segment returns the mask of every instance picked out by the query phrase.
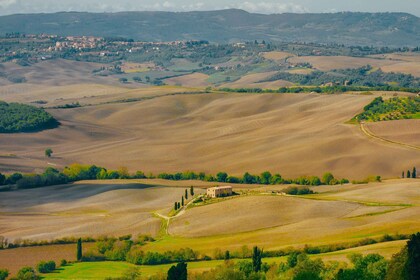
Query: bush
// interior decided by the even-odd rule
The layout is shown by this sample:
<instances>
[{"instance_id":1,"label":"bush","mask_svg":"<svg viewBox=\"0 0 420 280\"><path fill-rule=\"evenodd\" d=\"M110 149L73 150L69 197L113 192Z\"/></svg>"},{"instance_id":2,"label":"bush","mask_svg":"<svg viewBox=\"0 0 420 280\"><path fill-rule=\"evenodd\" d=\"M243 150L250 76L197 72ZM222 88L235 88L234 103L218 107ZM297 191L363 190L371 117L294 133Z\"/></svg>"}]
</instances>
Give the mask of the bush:
<instances>
[{"instance_id":1,"label":"bush","mask_svg":"<svg viewBox=\"0 0 420 280\"><path fill-rule=\"evenodd\" d=\"M66 266L68 264L67 260L63 259L60 261L60 266L63 267L61 266Z\"/></svg>"},{"instance_id":2,"label":"bush","mask_svg":"<svg viewBox=\"0 0 420 280\"><path fill-rule=\"evenodd\" d=\"M310 189L307 187L295 187L291 186L291 187L286 188L282 190L282 192L291 195L298 195L313 194L314 192Z\"/></svg>"},{"instance_id":3,"label":"bush","mask_svg":"<svg viewBox=\"0 0 420 280\"><path fill-rule=\"evenodd\" d=\"M41 278L36 274L35 270L31 267L24 267L18 271L17 275L17 279L20 280L37 280Z\"/></svg>"},{"instance_id":4,"label":"bush","mask_svg":"<svg viewBox=\"0 0 420 280\"><path fill-rule=\"evenodd\" d=\"M6 269L0 269L0 280L5 280L9 275L9 271Z\"/></svg>"},{"instance_id":5,"label":"bush","mask_svg":"<svg viewBox=\"0 0 420 280\"><path fill-rule=\"evenodd\" d=\"M46 262L45 261L41 261L37 266L37 268L38 272L43 273L49 273L53 272L56 268L56 263L54 261L50 261Z\"/></svg>"},{"instance_id":6,"label":"bush","mask_svg":"<svg viewBox=\"0 0 420 280\"><path fill-rule=\"evenodd\" d=\"M143 263L144 253L139 246L132 246L129 251L126 255L126 261L133 264L140 265Z\"/></svg>"},{"instance_id":7,"label":"bush","mask_svg":"<svg viewBox=\"0 0 420 280\"><path fill-rule=\"evenodd\" d=\"M102 261L106 260L105 256L99 253L100 252L89 251L85 253L84 253L82 257L81 261L87 262L91 262Z\"/></svg>"}]
</instances>

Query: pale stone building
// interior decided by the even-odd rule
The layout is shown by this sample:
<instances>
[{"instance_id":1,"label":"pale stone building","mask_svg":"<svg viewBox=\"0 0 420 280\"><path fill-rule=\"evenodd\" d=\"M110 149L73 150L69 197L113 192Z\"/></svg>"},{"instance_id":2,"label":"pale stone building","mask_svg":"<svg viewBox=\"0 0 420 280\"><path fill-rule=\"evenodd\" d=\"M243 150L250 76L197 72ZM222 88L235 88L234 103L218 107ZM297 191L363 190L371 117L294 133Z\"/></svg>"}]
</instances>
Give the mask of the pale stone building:
<instances>
[{"instance_id":1,"label":"pale stone building","mask_svg":"<svg viewBox=\"0 0 420 280\"><path fill-rule=\"evenodd\" d=\"M230 186L221 186L217 187L207 188L207 196L214 198L217 197L221 197L228 196L232 195L232 187Z\"/></svg>"}]
</instances>

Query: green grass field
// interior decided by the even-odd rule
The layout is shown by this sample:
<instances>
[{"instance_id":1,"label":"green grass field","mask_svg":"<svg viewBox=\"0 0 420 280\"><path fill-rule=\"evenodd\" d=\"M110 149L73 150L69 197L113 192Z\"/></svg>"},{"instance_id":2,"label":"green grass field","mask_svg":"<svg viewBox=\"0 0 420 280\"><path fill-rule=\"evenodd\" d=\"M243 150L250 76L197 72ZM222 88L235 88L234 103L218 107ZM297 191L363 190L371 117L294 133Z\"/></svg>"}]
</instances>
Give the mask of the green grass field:
<instances>
[{"instance_id":1,"label":"green grass field","mask_svg":"<svg viewBox=\"0 0 420 280\"><path fill-rule=\"evenodd\" d=\"M129 268L135 266L125 262L106 262L89 262L70 264L66 266L60 268L53 273L43 275L45 280L62 279L103 279L107 277L119 277Z\"/></svg>"},{"instance_id":2,"label":"green grass field","mask_svg":"<svg viewBox=\"0 0 420 280\"><path fill-rule=\"evenodd\" d=\"M94 262L76 263L60 268L54 273L43 275L45 280L72 279L103 279L107 277L119 277L129 268L135 266L125 262L115 262L107 261L105 262ZM353 253L360 253L365 254L374 253L378 253L389 259L394 254L400 250L406 243L406 240L387 242L370 245L324 254L311 255L311 258L320 258L324 261L348 261L347 256ZM223 264L224 260L213 260L209 261L188 262L188 271L191 273L197 273L215 268L217 266ZM145 265L139 266L142 276L150 276L160 274L166 274L169 269L173 264L165 264L163 265ZM287 260L287 257L264 258L263 261L269 264L284 262ZM235 259L234 263L242 260Z\"/></svg>"}]
</instances>

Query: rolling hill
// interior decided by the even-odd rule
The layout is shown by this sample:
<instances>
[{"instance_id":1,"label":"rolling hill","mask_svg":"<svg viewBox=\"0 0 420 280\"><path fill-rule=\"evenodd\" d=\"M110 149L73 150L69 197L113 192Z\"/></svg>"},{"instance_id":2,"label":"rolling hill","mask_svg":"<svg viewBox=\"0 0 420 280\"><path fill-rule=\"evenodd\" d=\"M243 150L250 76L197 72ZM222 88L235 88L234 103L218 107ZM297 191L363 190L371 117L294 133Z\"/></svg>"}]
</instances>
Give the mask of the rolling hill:
<instances>
[{"instance_id":1,"label":"rolling hill","mask_svg":"<svg viewBox=\"0 0 420 280\"><path fill-rule=\"evenodd\" d=\"M0 17L0 34L13 32L30 33L43 33L63 35L87 35L107 37L119 36L144 41L163 41L204 39L213 42L228 42L258 40L300 42L334 43L350 45L398 46L417 46L420 39L420 18L404 13L353 13L349 12L328 14L278 14L266 15L249 13L243 10L229 9L218 11L186 12L175 13L171 12L135 12L101 13L69 12L46 14L21 14L4 16Z\"/></svg>"}]
</instances>

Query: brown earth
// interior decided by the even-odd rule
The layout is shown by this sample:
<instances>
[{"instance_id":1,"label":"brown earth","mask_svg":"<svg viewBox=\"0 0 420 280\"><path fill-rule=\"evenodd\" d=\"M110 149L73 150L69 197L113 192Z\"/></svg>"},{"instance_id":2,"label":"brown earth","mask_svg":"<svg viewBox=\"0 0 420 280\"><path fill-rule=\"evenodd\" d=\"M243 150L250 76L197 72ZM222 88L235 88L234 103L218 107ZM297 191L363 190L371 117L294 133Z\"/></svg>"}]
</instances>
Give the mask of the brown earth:
<instances>
[{"instance_id":1,"label":"brown earth","mask_svg":"<svg viewBox=\"0 0 420 280\"><path fill-rule=\"evenodd\" d=\"M404 60L388 59L388 58L360 57L334 56L304 56L300 57L293 57L288 59L288 62L296 64L297 63L302 63L306 62L310 63L313 67L322 71L329 71L335 69L357 68L365 66L370 65L375 68L379 68L386 72L399 72L407 74L411 74L415 76L420 77L420 62L417 58L415 59L411 58L411 61Z\"/></svg>"},{"instance_id":2,"label":"brown earth","mask_svg":"<svg viewBox=\"0 0 420 280\"><path fill-rule=\"evenodd\" d=\"M0 141L0 172L23 171L39 171L48 166L63 167L74 162L94 164L114 169L126 165L131 171L140 170L147 172L172 172L189 170L215 173L225 171L235 175L241 175L246 171L257 173L267 170L280 173L287 178L302 175L321 175L328 170L340 177L361 178L374 174L390 177L399 176L401 167L407 164L419 165L419 152L376 141L365 136L357 126L344 124L375 96L299 94L217 94L211 93L167 96L137 102L114 104L50 111L63 125L58 128L37 133L1 135ZM55 153L51 159L44 158L44 150L50 146Z\"/></svg>"},{"instance_id":3,"label":"brown earth","mask_svg":"<svg viewBox=\"0 0 420 280\"><path fill-rule=\"evenodd\" d=\"M160 209L170 210L174 202L180 199L184 192L184 188L164 187L156 185L145 185L132 180L128 183L124 181L100 181L98 182L79 182L74 184L8 192L3 193L0 208L0 235L12 240L17 238L35 240L50 240L65 237L77 236L92 237L101 235L120 236L126 234L146 234L157 235L161 225L161 220L153 216L153 212Z\"/></svg>"},{"instance_id":4,"label":"brown earth","mask_svg":"<svg viewBox=\"0 0 420 280\"><path fill-rule=\"evenodd\" d=\"M373 134L382 138L403 143L414 145L420 147L420 119L408 119L406 120L400 120L377 122L371 122L365 124L368 128Z\"/></svg>"},{"instance_id":5,"label":"brown earth","mask_svg":"<svg viewBox=\"0 0 420 280\"><path fill-rule=\"evenodd\" d=\"M242 77L238 80L230 83L226 83L219 86L222 88L224 87L233 88L274 88L276 89L280 87L284 87L293 85L293 83L287 81L281 80L274 81L270 82L260 82L263 80L268 78L272 76L277 72L275 71L270 71L272 72L268 72L249 74Z\"/></svg>"},{"instance_id":6,"label":"brown earth","mask_svg":"<svg viewBox=\"0 0 420 280\"><path fill-rule=\"evenodd\" d=\"M164 80L165 83L171 85L176 85L188 87L205 87L211 85L207 80L209 77L208 75L200 73L192 73L194 74L189 74L177 77L169 78Z\"/></svg>"},{"instance_id":7,"label":"brown earth","mask_svg":"<svg viewBox=\"0 0 420 280\"><path fill-rule=\"evenodd\" d=\"M65 245L55 245L43 246L29 247L10 249L4 250L0 250L0 267L8 269L11 275L16 275L18 271L22 268L26 266L36 267L37 264L41 261L48 261L52 260L56 262L57 265L60 265L60 261L64 259L68 261L76 261L76 244L67 244ZM89 251L94 245L94 243L83 243L83 252Z\"/></svg>"}]
</instances>

